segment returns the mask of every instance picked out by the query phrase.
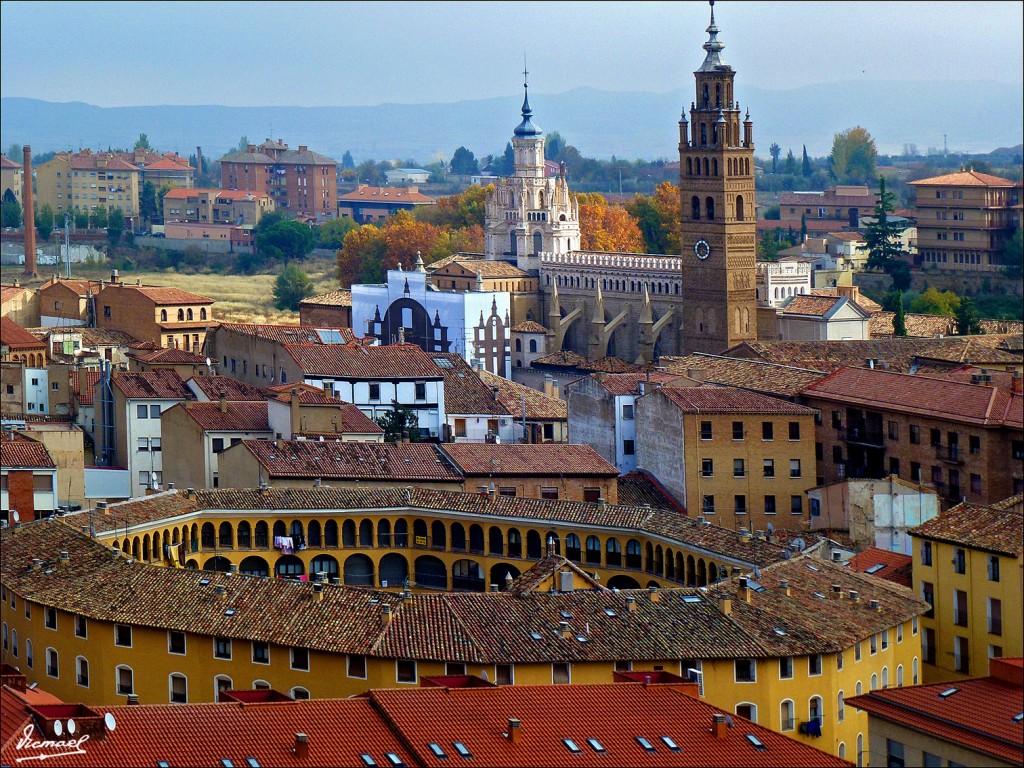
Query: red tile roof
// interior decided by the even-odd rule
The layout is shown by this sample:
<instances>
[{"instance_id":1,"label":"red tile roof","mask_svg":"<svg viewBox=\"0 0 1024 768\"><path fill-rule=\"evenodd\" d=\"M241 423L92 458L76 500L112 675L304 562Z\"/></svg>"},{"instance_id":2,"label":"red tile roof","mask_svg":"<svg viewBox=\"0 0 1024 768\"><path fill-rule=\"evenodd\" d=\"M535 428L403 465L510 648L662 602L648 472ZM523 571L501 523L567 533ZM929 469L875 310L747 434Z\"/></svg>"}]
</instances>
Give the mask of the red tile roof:
<instances>
[{"instance_id":1,"label":"red tile roof","mask_svg":"<svg viewBox=\"0 0 1024 768\"><path fill-rule=\"evenodd\" d=\"M241 445L252 454L269 477L320 478L326 481L354 479L461 483L462 475L437 449L433 443L382 443L305 440L244 440Z\"/></svg>"},{"instance_id":2,"label":"red tile roof","mask_svg":"<svg viewBox=\"0 0 1024 768\"><path fill-rule=\"evenodd\" d=\"M298 395L300 404L311 405L339 405L346 404L346 401L327 395L323 389L306 383L297 383L291 384L287 383L273 386L267 388L268 398L283 403L290 403L292 390Z\"/></svg>"},{"instance_id":3,"label":"red tile roof","mask_svg":"<svg viewBox=\"0 0 1024 768\"><path fill-rule=\"evenodd\" d=\"M697 353L680 357L664 356L658 360L670 373L698 378L711 383L726 385L791 398L803 391L807 386L825 376L827 372L776 364L764 361Z\"/></svg>"},{"instance_id":4,"label":"red tile roof","mask_svg":"<svg viewBox=\"0 0 1024 768\"><path fill-rule=\"evenodd\" d=\"M797 294L786 301L782 307L783 314L796 314L823 317L829 314L843 298L801 294Z\"/></svg>"},{"instance_id":5,"label":"red tile roof","mask_svg":"<svg viewBox=\"0 0 1024 768\"><path fill-rule=\"evenodd\" d=\"M0 318L0 342L13 350L45 348L47 345L7 316Z\"/></svg>"},{"instance_id":6,"label":"red tile roof","mask_svg":"<svg viewBox=\"0 0 1024 768\"><path fill-rule=\"evenodd\" d=\"M127 290L134 291L149 299L157 306L170 305L212 305L214 300L176 287L156 286L142 286L119 283L115 285L107 285L100 294L110 291Z\"/></svg>"},{"instance_id":7,"label":"red tile roof","mask_svg":"<svg viewBox=\"0 0 1024 768\"><path fill-rule=\"evenodd\" d=\"M634 470L618 478L618 503L627 506L643 506L648 505L655 508L671 510L683 515L687 514L685 507L658 481L656 477L644 470Z\"/></svg>"},{"instance_id":8,"label":"red tile roof","mask_svg":"<svg viewBox=\"0 0 1024 768\"><path fill-rule=\"evenodd\" d=\"M15 299L27 292L29 292L29 289L23 287L10 285L0 286L0 302L6 303Z\"/></svg>"},{"instance_id":9,"label":"red tile roof","mask_svg":"<svg viewBox=\"0 0 1024 768\"><path fill-rule=\"evenodd\" d=\"M266 402L260 403L240 401L228 401L224 404L228 410L222 411L219 402L199 402L187 404L181 403L168 410L179 409L196 422L203 430L214 431L270 432Z\"/></svg>"},{"instance_id":10,"label":"red tile roof","mask_svg":"<svg viewBox=\"0 0 1024 768\"><path fill-rule=\"evenodd\" d=\"M559 398L549 396L537 390L484 370L479 370L475 373L488 388L497 387L499 400L508 412L521 418L524 399L525 401L527 419L537 421L567 421L567 402Z\"/></svg>"},{"instance_id":11,"label":"red tile roof","mask_svg":"<svg viewBox=\"0 0 1024 768\"><path fill-rule=\"evenodd\" d=\"M20 169L24 167L10 159L5 155L0 155L0 167L8 169Z\"/></svg>"},{"instance_id":12,"label":"red tile roof","mask_svg":"<svg viewBox=\"0 0 1024 768\"><path fill-rule=\"evenodd\" d=\"M590 360L581 355L570 350L564 350L543 356L534 360L532 365L574 368L582 372L599 371L609 373L624 373L638 370L639 366L615 357L606 357Z\"/></svg>"},{"instance_id":13,"label":"red tile roof","mask_svg":"<svg viewBox=\"0 0 1024 768\"><path fill-rule=\"evenodd\" d=\"M964 186L987 187L1014 187L1015 181L971 170L962 171L909 182L911 186Z\"/></svg>"},{"instance_id":14,"label":"red tile roof","mask_svg":"<svg viewBox=\"0 0 1024 768\"><path fill-rule=\"evenodd\" d=\"M463 443L449 443L438 446L466 476L554 475L577 476L584 475L617 476L619 471L596 452L591 446L562 443L518 444Z\"/></svg>"},{"instance_id":15,"label":"red tile roof","mask_svg":"<svg viewBox=\"0 0 1024 768\"><path fill-rule=\"evenodd\" d=\"M300 301L300 306L304 305L309 306L313 305L320 306L352 306L352 296L350 290L339 290L319 295L306 298Z\"/></svg>"},{"instance_id":16,"label":"red tile roof","mask_svg":"<svg viewBox=\"0 0 1024 768\"><path fill-rule=\"evenodd\" d=\"M361 186L356 190L338 195L338 202L364 202L375 201L397 203L435 203L434 199L419 192L412 192L409 188Z\"/></svg>"},{"instance_id":17,"label":"red tile roof","mask_svg":"<svg viewBox=\"0 0 1024 768\"><path fill-rule=\"evenodd\" d=\"M162 348L134 356L137 361L148 363L183 364L205 365L207 357L186 350L173 348Z\"/></svg>"},{"instance_id":18,"label":"red tile roof","mask_svg":"<svg viewBox=\"0 0 1024 768\"><path fill-rule=\"evenodd\" d=\"M531 320L527 320L514 325L510 330L515 333L523 333L544 334L547 332L547 328L541 324Z\"/></svg>"},{"instance_id":19,"label":"red tile roof","mask_svg":"<svg viewBox=\"0 0 1024 768\"><path fill-rule=\"evenodd\" d=\"M112 384L123 393L127 399L187 399L190 392L177 372L167 369L162 369L153 372L137 373L115 372L112 376Z\"/></svg>"},{"instance_id":20,"label":"red tile roof","mask_svg":"<svg viewBox=\"0 0 1024 768\"><path fill-rule=\"evenodd\" d=\"M494 392L466 362L462 356L456 353L432 353L432 358L442 371L444 378L444 391L445 413L449 416L460 415L507 416L511 413Z\"/></svg>"},{"instance_id":21,"label":"red tile roof","mask_svg":"<svg viewBox=\"0 0 1024 768\"><path fill-rule=\"evenodd\" d=\"M267 398L266 393L262 388L221 375L212 376L205 375L191 377L188 381L207 398L212 401L220 399L222 390L226 399L236 401L264 402Z\"/></svg>"},{"instance_id":22,"label":"red tile roof","mask_svg":"<svg viewBox=\"0 0 1024 768\"><path fill-rule=\"evenodd\" d=\"M186 163L180 163L168 158L165 158L148 164L143 167L144 171L164 170L177 171L189 171L196 170Z\"/></svg>"},{"instance_id":23,"label":"red tile roof","mask_svg":"<svg viewBox=\"0 0 1024 768\"><path fill-rule=\"evenodd\" d=\"M94 393L95 384L100 380L100 372L91 370L72 370L70 373L70 384L71 394L75 396L79 404L83 406L89 406L93 405Z\"/></svg>"},{"instance_id":24,"label":"red tile roof","mask_svg":"<svg viewBox=\"0 0 1024 768\"><path fill-rule=\"evenodd\" d=\"M322 375L350 379L407 379L411 378L442 379L443 373L430 356L418 346L411 344L380 346L305 344L286 344L285 349L299 365L303 373L310 375Z\"/></svg>"},{"instance_id":25,"label":"red tile roof","mask_svg":"<svg viewBox=\"0 0 1024 768\"><path fill-rule=\"evenodd\" d=\"M853 405L857 404L877 410L902 412L984 426L1024 426L1024 399L1019 395L1010 395L993 387L957 382L930 376L894 373L877 369L857 368L841 368L806 388L805 397Z\"/></svg>"},{"instance_id":26,"label":"red tile roof","mask_svg":"<svg viewBox=\"0 0 1024 768\"><path fill-rule=\"evenodd\" d=\"M140 168L129 162L109 153L91 154L76 154L71 156L71 168L78 170L128 171L138 172ZM66 155L68 153L58 153L58 157L62 154Z\"/></svg>"},{"instance_id":27,"label":"red tile roof","mask_svg":"<svg viewBox=\"0 0 1024 768\"><path fill-rule=\"evenodd\" d=\"M733 387L704 384L696 387L661 387L657 391L685 413L718 414L734 413L739 414L772 414L781 415L812 416L817 412L813 409L774 397Z\"/></svg>"},{"instance_id":28,"label":"red tile roof","mask_svg":"<svg viewBox=\"0 0 1024 768\"><path fill-rule=\"evenodd\" d=\"M1024 692L1019 684L1014 684L992 677L985 677L924 685L883 689L847 699L848 704L866 711L873 717L930 735L987 757L1019 764L1024 763L1024 723L1013 720L1024 708Z\"/></svg>"},{"instance_id":29,"label":"red tile roof","mask_svg":"<svg viewBox=\"0 0 1024 768\"><path fill-rule=\"evenodd\" d=\"M656 385L666 383L679 378L679 374L657 371L652 372L639 372L608 374L603 377L599 374L591 374L601 385L607 391L614 396L621 396L638 394L638 389L641 381L652 390Z\"/></svg>"},{"instance_id":30,"label":"red tile roof","mask_svg":"<svg viewBox=\"0 0 1024 768\"><path fill-rule=\"evenodd\" d=\"M993 505L987 506L966 502L962 502L929 521L907 532L914 536L1010 556L1016 558L1024 552L1024 513L1021 494Z\"/></svg>"},{"instance_id":31,"label":"red tile roof","mask_svg":"<svg viewBox=\"0 0 1024 768\"><path fill-rule=\"evenodd\" d=\"M98 293L100 286L100 280L76 279L59 277L56 279L50 279L39 288L40 293L56 287L62 286L77 294L81 297L85 297L89 292Z\"/></svg>"},{"instance_id":32,"label":"red tile roof","mask_svg":"<svg viewBox=\"0 0 1024 768\"><path fill-rule=\"evenodd\" d=\"M849 567L860 573L869 573L877 577L887 579L908 588L912 586L912 556L878 548L872 547L859 553L849 560Z\"/></svg>"},{"instance_id":33,"label":"red tile roof","mask_svg":"<svg viewBox=\"0 0 1024 768\"><path fill-rule=\"evenodd\" d=\"M298 436L313 440L337 440L344 435L384 435L384 430L353 404L345 404L339 407L341 418L338 432L326 432L304 431L297 433Z\"/></svg>"},{"instance_id":34,"label":"red tile roof","mask_svg":"<svg viewBox=\"0 0 1024 768\"><path fill-rule=\"evenodd\" d=\"M284 344L323 344L322 338L315 332L319 330L312 326L302 326L236 323L221 323L219 328L236 333L260 338ZM337 330L346 343L356 339L351 329L341 328L340 329L318 329L320 330Z\"/></svg>"},{"instance_id":35,"label":"red tile roof","mask_svg":"<svg viewBox=\"0 0 1024 768\"><path fill-rule=\"evenodd\" d=\"M6 469L39 468L54 469L56 465L43 444L26 438L12 440L4 436L0 441L0 464Z\"/></svg>"}]
</instances>

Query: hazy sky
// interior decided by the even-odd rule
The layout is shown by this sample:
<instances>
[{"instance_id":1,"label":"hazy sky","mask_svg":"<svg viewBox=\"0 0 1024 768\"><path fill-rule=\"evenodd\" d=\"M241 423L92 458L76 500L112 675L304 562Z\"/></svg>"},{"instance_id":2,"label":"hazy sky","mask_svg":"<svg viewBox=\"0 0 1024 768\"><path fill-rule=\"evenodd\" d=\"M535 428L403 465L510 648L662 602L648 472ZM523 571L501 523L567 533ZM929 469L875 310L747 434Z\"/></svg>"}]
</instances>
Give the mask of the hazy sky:
<instances>
[{"instance_id":1,"label":"hazy sky","mask_svg":"<svg viewBox=\"0 0 1024 768\"><path fill-rule=\"evenodd\" d=\"M0 17L0 94L56 101L81 101L102 106L185 104L337 106L456 101L510 95L520 87L523 53L527 55L532 87L539 93L557 93L576 87L664 92L688 86L703 54L698 46L708 22L707 2L676 2L3 2ZM725 61L738 70L741 83L780 89L814 83L845 80L926 79L1023 81L1024 4L1017 2L724 2L715 5Z\"/></svg>"}]
</instances>

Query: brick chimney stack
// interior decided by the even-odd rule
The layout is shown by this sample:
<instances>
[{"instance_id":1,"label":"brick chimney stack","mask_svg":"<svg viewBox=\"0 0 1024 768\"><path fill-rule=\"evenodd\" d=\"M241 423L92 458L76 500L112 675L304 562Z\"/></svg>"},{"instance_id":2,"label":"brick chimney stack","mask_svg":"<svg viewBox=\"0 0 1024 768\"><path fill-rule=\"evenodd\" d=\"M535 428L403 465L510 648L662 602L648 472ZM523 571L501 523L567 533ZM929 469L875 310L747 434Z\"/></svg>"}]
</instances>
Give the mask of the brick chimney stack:
<instances>
[{"instance_id":1,"label":"brick chimney stack","mask_svg":"<svg viewBox=\"0 0 1024 768\"><path fill-rule=\"evenodd\" d=\"M29 276L36 276L36 248L32 175L31 148L28 144L23 146L23 196L24 244L25 254L24 275Z\"/></svg>"}]
</instances>

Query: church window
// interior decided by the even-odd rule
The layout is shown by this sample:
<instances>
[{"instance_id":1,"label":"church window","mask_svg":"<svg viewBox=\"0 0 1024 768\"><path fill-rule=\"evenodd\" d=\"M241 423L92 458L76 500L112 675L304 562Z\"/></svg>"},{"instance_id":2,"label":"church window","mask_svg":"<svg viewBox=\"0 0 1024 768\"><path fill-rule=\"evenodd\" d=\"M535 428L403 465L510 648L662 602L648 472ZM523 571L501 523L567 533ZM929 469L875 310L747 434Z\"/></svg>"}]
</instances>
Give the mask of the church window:
<instances>
[{"instance_id":1,"label":"church window","mask_svg":"<svg viewBox=\"0 0 1024 768\"><path fill-rule=\"evenodd\" d=\"M717 124L712 126L712 141L713 145L717 146L719 142L719 133Z\"/></svg>"},{"instance_id":2,"label":"church window","mask_svg":"<svg viewBox=\"0 0 1024 768\"><path fill-rule=\"evenodd\" d=\"M538 207L542 209L545 205L545 200L544 191L540 190L538 193Z\"/></svg>"},{"instance_id":3,"label":"church window","mask_svg":"<svg viewBox=\"0 0 1024 768\"><path fill-rule=\"evenodd\" d=\"M736 217L737 221L744 221L744 201L742 196L737 196L736 201Z\"/></svg>"},{"instance_id":4,"label":"church window","mask_svg":"<svg viewBox=\"0 0 1024 768\"><path fill-rule=\"evenodd\" d=\"M692 217L695 221L700 219L700 202L698 196L693 196L691 201L692 213Z\"/></svg>"},{"instance_id":5,"label":"church window","mask_svg":"<svg viewBox=\"0 0 1024 768\"><path fill-rule=\"evenodd\" d=\"M716 96L716 107L721 107L721 85L717 83L715 88Z\"/></svg>"},{"instance_id":6,"label":"church window","mask_svg":"<svg viewBox=\"0 0 1024 768\"><path fill-rule=\"evenodd\" d=\"M703 106L706 108L709 104L709 92L707 84L704 84L703 89Z\"/></svg>"},{"instance_id":7,"label":"church window","mask_svg":"<svg viewBox=\"0 0 1024 768\"><path fill-rule=\"evenodd\" d=\"M693 167L692 158L687 158L687 174L692 176L693 172Z\"/></svg>"},{"instance_id":8,"label":"church window","mask_svg":"<svg viewBox=\"0 0 1024 768\"><path fill-rule=\"evenodd\" d=\"M718 166L718 162L717 158L712 160L712 176L719 176Z\"/></svg>"},{"instance_id":9,"label":"church window","mask_svg":"<svg viewBox=\"0 0 1024 768\"><path fill-rule=\"evenodd\" d=\"M529 350L532 354L537 352L537 342L534 338L529 341Z\"/></svg>"},{"instance_id":10,"label":"church window","mask_svg":"<svg viewBox=\"0 0 1024 768\"><path fill-rule=\"evenodd\" d=\"M703 173L706 177L709 175L709 162L708 158L703 158Z\"/></svg>"},{"instance_id":11,"label":"church window","mask_svg":"<svg viewBox=\"0 0 1024 768\"><path fill-rule=\"evenodd\" d=\"M518 251L517 245L516 232L509 232L509 251L511 255L517 255Z\"/></svg>"},{"instance_id":12,"label":"church window","mask_svg":"<svg viewBox=\"0 0 1024 768\"><path fill-rule=\"evenodd\" d=\"M520 352L522 351L522 347L521 340L517 338L515 341L515 350L516 352Z\"/></svg>"},{"instance_id":13,"label":"church window","mask_svg":"<svg viewBox=\"0 0 1024 768\"><path fill-rule=\"evenodd\" d=\"M694 164L694 175L699 176L701 175L700 170L700 158L697 158Z\"/></svg>"},{"instance_id":14,"label":"church window","mask_svg":"<svg viewBox=\"0 0 1024 768\"><path fill-rule=\"evenodd\" d=\"M706 198L705 206L706 214L706 219L710 221L715 219L715 207L714 198L710 197Z\"/></svg>"},{"instance_id":15,"label":"church window","mask_svg":"<svg viewBox=\"0 0 1024 768\"><path fill-rule=\"evenodd\" d=\"M543 245L543 237L541 232L538 231L533 233L533 253L538 254L542 251Z\"/></svg>"},{"instance_id":16,"label":"church window","mask_svg":"<svg viewBox=\"0 0 1024 768\"><path fill-rule=\"evenodd\" d=\"M706 124L701 123L701 145L706 147L707 143L707 128Z\"/></svg>"}]
</instances>

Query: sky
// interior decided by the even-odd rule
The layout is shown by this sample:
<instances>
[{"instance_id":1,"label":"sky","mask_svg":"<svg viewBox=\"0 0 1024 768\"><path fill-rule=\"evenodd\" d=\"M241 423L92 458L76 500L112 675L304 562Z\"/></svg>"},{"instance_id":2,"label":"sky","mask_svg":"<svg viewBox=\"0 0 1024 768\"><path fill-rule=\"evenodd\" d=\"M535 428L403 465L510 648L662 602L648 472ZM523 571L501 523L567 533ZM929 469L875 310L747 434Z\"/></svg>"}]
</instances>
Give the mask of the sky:
<instances>
[{"instance_id":1,"label":"sky","mask_svg":"<svg viewBox=\"0 0 1024 768\"><path fill-rule=\"evenodd\" d=\"M604 90L666 93L687 85L704 52L694 48L709 20L706 1L664 2L2 2L0 9L0 95L111 106L190 104L309 106L360 106L387 103L442 103L506 96L521 88L524 53L535 93L560 93L583 85ZM1008 83L1024 83L1024 2L737 2L725 0L714 6L726 61L739 71L746 84L773 89L847 80L992 80Z\"/></svg>"}]
</instances>

